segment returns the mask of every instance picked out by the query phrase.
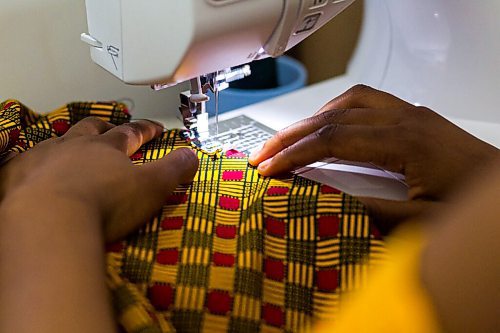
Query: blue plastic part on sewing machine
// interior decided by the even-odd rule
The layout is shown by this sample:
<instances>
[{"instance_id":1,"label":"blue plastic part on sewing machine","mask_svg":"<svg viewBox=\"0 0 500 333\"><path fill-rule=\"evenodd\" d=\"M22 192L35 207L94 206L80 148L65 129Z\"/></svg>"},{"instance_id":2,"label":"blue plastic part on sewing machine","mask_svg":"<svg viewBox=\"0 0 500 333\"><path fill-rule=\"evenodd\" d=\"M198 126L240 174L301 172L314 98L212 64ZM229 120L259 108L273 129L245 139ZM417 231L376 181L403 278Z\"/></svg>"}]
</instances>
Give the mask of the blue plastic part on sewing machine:
<instances>
[{"instance_id":1,"label":"blue plastic part on sewing machine","mask_svg":"<svg viewBox=\"0 0 500 333\"><path fill-rule=\"evenodd\" d=\"M278 87L270 89L241 89L229 88L219 93L219 114L249 105L282 95L304 87L307 81L307 71L301 62L287 56L277 57L277 75ZM210 100L207 104L207 108L210 116L213 116L215 111L215 99L212 93L209 93Z\"/></svg>"}]
</instances>

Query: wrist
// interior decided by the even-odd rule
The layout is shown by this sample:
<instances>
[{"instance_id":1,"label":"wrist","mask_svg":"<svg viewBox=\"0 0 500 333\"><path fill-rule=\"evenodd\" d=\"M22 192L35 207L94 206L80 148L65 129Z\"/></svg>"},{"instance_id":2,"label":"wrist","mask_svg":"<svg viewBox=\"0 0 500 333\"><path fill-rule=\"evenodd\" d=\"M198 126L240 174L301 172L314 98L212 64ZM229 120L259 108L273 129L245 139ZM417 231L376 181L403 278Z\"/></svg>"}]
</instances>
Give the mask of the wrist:
<instances>
[{"instance_id":1,"label":"wrist","mask_svg":"<svg viewBox=\"0 0 500 333\"><path fill-rule=\"evenodd\" d=\"M4 302L0 306L0 331L24 332L41 331L46 332L63 331L74 332L79 331L94 332L96 323L106 322L112 331L111 314L105 280L104 244L99 216L83 202L72 197L68 198L50 193L44 193L37 188L17 188L8 195L0 206L0 293ZM15 320L27 312L38 319L34 321L23 321ZM84 293L74 292L85 289Z\"/></svg>"},{"instance_id":2,"label":"wrist","mask_svg":"<svg viewBox=\"0 0 500 333\"><path fill-rule=\"evenodd\" d=\"M33 186L21 186L5 194L0 206L0 214L2 220L24 221L34 223L43 223L52 228L56 228L60 225L69 224L77 225L81 230L91 232L102 238L102 219L97 209L79 198L65 195L56 191L48 191L35 185Z\"/></svg>"}]
</instances>

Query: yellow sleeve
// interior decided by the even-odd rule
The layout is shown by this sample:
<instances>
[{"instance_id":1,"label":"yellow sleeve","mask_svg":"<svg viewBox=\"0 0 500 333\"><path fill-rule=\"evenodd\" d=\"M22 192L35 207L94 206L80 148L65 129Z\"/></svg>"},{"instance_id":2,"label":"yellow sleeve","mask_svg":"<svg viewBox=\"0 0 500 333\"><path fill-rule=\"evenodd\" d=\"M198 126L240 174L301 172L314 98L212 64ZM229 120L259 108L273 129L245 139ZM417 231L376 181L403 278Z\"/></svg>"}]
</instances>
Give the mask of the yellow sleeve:
<instances>
[{"instance_id":1,"label":"yellow sleeve","mask_svg":"<svg viewBox=\"0 0 500 333\"><path fill-rule=\"evenodd\" d=\"M414 229L407 230L400 236L406 240L390 246L391 254L388 264L375 271L368 288L352 296L341 310L336 321L320 323L315 332L356 333L368 332L373 333L381 332L386 333L400 332L411 333L423 332L428 333L441 332L436 317L431 300L421 282L420 275L421 254L425 243L421 231Z\"/></svg>"}]
</instances>

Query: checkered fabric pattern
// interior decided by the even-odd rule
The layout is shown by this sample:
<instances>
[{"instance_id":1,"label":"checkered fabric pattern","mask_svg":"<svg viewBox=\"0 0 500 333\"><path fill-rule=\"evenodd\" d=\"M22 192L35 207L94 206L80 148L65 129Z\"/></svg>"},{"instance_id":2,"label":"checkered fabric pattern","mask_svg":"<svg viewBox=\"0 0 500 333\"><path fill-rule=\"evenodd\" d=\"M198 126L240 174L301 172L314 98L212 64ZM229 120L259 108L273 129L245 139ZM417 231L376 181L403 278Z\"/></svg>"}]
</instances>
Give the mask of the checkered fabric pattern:
<instances>
[{"instance_id":1,"label":"checkered fabric pattern","mask_svg":"<svg viewBox=\"0 0 500 333\"><path fill-rule=\"evenodd\" d=\"M353 198L335 189L296 176L284 179L262 178L241 153L231 150L218 159L197 151L201 165L193 183L179 188L167 200L160 214L124 242L108 245L108 283L112 292L118 321L126 332L286 332L309 331L316 320L334 317L341 304L342 296L366 283L369 267L385 259L384 244L378 231L373 227L364 207ZM37 139L61 135L76 121L86 116L98 116L118 124L129 120L124 106L114 103L74 103L46 116L37 116L13 100L0 105L0 146L5 151L27 149L40 141L27 140L29 129L44 129L45 136L30 136ZM178 148L191 146L180 137L178 130L168 131L159 139L144 146L131 157L134 164L143 164L160 158ZM18 128L19 135L12 135L8 128ZM12 109L19 113L18 119L12 115Z\"/></svg>"},{"instance_id":2,"label":"checkered fabric pattern","mask_svg":"<svg viewBox=\"0 0 500 333\"><path fill-rule=\"evenodd\" d=\"M86 102L84 103L74 103L68 104L46 115L42 115L35 113L26 106L15 100L8 100L0 104L0 160L10 153L18 153L23 152L42 141L65 134L68 129L82 119L91 116L97 117L103 120L116 124L122 124L129 121L130 119L127 109L123 104L113 102L107 103Z\"/></svg>"}]
</instances>

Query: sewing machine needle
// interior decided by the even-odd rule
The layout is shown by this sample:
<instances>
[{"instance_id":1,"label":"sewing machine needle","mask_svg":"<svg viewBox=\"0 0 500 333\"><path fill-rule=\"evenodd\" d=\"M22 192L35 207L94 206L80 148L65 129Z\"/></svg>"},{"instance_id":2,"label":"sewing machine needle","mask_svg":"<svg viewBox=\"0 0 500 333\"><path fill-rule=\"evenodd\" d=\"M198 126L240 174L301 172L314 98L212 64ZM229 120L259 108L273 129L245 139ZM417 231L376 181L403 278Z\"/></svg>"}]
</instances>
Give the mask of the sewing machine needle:
<instances>
[{"instance_id":1,"label":"sewing machine needle","mask_svg":"<svg viewBox=\"0 0 500 333\"><path fill-rule=\"evenodd\" d=\"M216 132L216 136L220 135L219 134L219 89L217 88L215 88L215 114Z\"/></svg>"}]
</instances>

